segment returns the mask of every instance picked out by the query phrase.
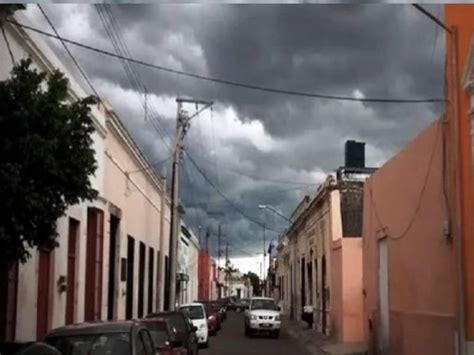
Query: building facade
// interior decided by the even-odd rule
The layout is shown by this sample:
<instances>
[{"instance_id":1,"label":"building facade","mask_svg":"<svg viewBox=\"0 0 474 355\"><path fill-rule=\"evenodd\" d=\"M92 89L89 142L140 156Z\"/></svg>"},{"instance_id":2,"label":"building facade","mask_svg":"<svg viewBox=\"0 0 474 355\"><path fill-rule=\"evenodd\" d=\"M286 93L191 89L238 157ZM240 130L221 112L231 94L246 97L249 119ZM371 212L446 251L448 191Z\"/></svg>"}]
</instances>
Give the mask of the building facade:
<instances>
[{"instance_id":1,"label":"building facade","mask_svg":"<svg viewBox=\"0 0 474 355\"><path fill-rule=\"evenodd\" d=\"M99 276L104 266L102 260L94 260L95 249L102 248L107 210L107 204L104 195L104 151L106 135L106 119L103 113L94 107L91 113L95 127L95 131L92 136L97 168L95 175L91 177L92 187L98 191L99 198L92 202L86 202L70 207L64 216L58 220L57 225L59 247L53 250L31 250L31 257L27 263L15 266L7 275L3 270L0 280L2 286L6 291L6 297L2 297L0 303L0 340L32 340L43 337L50 329L69 323L94 319L102 314L105 289L100 287L102 281ZM73 100L87 96L85 92L63 64L39 35L31 33L5 22L4 29L15 61L29 57L32 61L32 66L40 71L49 72L59 68L69 80L70 98ZM0 41L0 80L6 80L13 65L9 52L4 41ZM19 10L13 16L18 22L29 24L28 19Z\"/></svg>"},{"instance_id":2,"label":"building facade","mask_svg":"<svg viewBox=\"0 0 474 355\"><path fill-rule=\"evenodd\" d=\"M170 202L165 190L165 183L152 172L152 167L146 160L112 109L102 102L92 108L91 115L95 128L92 138L98 169L91 179L92 185L98 192L98 199L71 206L57 223L58 247L52 250L31 250L32 257L25 264L17 265L8 272L1 271L0 284L7 292L0 299L0 341L28 341L40 339L53 328L77 322L111 319L136 318L145 315L149 312L162 309L166 284L170 210ZM14 60L30 57L36 69L48 72L58 69L68 78L71 100L88 96L78 82L44 41L38 35L6 23L4 27ZM0 78L5 80L14 64L4 41L0 41ZM19 10L13 16L20 23L29 24L28 20Z\"/></svg>"},{"instance_id":3,"label":"building facade","mask_svg":"<svg viewBox=\"0 0 474 355\"><path fill-rule=\"evenodd\" d=\"M294 319L301 320L304 307L308 306L312 308L314 321L313 325L316 330L327 335L332 335L340 342L356 342L364 340L363 323L362 271L362 220L364 179L375 169L365 168L365 158L354 163L347 155L348 147L355 146L364 157L363 143L349 141L346 145L346 163L344 167L339 168L335 176L329 175L324 183L319 186L314 197L305 196L290 217L292 223L285 234L280 237L277 247L275 282L278 293L277 298L284 312Z\"/></svg>"},{"instance_id":4,"label":"building facade","mask_svg":"<svg viewBox=\"0 0 474 355\"><path fill-rule=\"evenodd\" d=\"M189 230L182 222L181 229L180 241L178 249L178 288L177 297L180 304L193 302L198 299L198 257L200 248L198 240L190 228Z\"/></svg>"}]
</instances>

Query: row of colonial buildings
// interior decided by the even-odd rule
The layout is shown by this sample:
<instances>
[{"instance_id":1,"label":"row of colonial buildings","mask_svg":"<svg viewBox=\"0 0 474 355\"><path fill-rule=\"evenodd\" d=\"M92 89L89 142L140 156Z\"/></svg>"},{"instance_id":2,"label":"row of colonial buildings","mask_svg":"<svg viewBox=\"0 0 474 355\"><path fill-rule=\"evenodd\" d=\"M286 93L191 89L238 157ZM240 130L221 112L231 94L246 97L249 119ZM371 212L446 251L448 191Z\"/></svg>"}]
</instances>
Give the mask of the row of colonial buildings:
<instances>
[{"instance_id":1,"label":"row of colonial buildings","mask_svg":"<svg viewBox=\"0 0 474 355\"><path fill-rule=\"evenodd\" d=\"M169 273L170 199L164 179L156 174L152 166L146 159L112 107L105 103L100 103L90 112L96 129L92 136L97 168L95 175L91 177L92 185L98 192L98 199L70 207L64 216L57 221L58 240L59 246L52 250L32 250L30 259L24 264L18 264L9 270L0 270L0 341L9 340L27 341L40 338L53 328L72 323L101 319L106 320L138 318L154 311L166 309L168 303ZM14 60L30 57L36 70L50 72L58 68L69 80L69 89L71 100L87 96L72 74L40 36L8 23L3 23L7 41L0 40L0 81L8 78L13 65L7 46L8 41ZM198 296L198 264L199 242L193 232L182 223L178 251L177 303L194 301ZM19 8L13 15L15 20L23 24L30 23ZM0 10L3 19L7 9L3 4Z\"/></svg>"},{"instance_id":2,"label":"row of colonial buildings","mask_svg":"<svg viewBox=\"0 0 474 355\"><path fill-rule=\"evenodd\" d=\"M346 165L327 177L313 197L305 196L291 216L291 226L279 239L274 269L273 293L289 316L300 321L304 306L312 306L315 330L333 338L334 342L364 342L370 353L387 354L474 354L474 193L473 167L474 57L474 8L468 5L446 5L444 21L449 31L446 35L446 76L447 98L444 115L429 125L399 152L378 169L367 169L363 163L363 145L350 152L356 142L346 144Z\"/></svg>"}]
</instances>

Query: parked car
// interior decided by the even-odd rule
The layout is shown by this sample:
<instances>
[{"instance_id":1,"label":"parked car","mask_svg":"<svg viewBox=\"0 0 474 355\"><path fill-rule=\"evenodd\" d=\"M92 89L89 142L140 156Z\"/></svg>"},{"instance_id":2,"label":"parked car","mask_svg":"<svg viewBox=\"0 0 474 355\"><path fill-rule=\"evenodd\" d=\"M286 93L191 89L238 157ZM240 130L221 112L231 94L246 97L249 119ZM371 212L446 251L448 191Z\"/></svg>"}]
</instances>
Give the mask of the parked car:
<instances>
[{"instance_id":1,"label":"parked car","mask_svg":"<svg viewBox=\"0 0 474 355\"><path fill-rule=\"evenodd\" d=\"M173 328L176 329L177 339L181 341L186 349L189 355L193 355L197 354L198 350L199 337L197 334L198 330L193 322L186 313L179 311L174 311L172 312L158 312L150 314L145 318L160 318L168 320Z\"/></svg>"},{"instance_id":2,"label":"parked car","mask_svg":"<svg viewBox=\"0 0 474 355\"><path fill-rule=\"evenodd\" d=\"M3 355L7 355L14 354L22 349L23 349L34 343L35 342L28 341L30 342L6 342L0 343L0 354Z\"/></svg>"},{"instance_id":3,"label":"parked car","mask_svg":"<svg viewBox=\"0 0 474 355\"><path fill-rule=\"evenodd\" d=\"M238 299L235 304L235 310L238 312L245 311L249 306L249 299L245 298L241 299Z\"/></svg>"},{"instance_id":4,"label":"parked car","mask_svg":"<svg viewBox=\"0 0 474 355\"><path fill-rule=\"evenodd\" d=\"M197 328L196 333L198 344L205 348L209 347L209 339L208 341L209 332L208 321L204 306L203 304L199 303L191 303L189 304L185 304L180 307L180 310L188 316L191 320L193 325Z\"/></svg>"},{"instance_id":5,"label":"parked car","mask_svg":"<svg viewBox=\"0 0 474 355\"><path fill-rule=\"evenodd\" d=\"M150 332L155 350L156 355L188 355L188 350L184 346L183 341L178 338L176 329L171 325L169 320L162 318L147 318L139 321L147 327Z\"/></svg>"},{"instance_id":6,"label":"parked car","mask_svg":"<svg viewBox=\"0 0 474 355\"><path fill-rule=\"evenodd\" d=\"M14 353L14 355L62 355L60 351L54 347L45 343L41 342L34 342L30 344L21 348L21 349ZM1 354L4 355L3 351Z\"/></svg>"},{"instance_id":7,"label":"parked car","mask_svg":"<svg viewBox=\"0 0 474 355\"><path fill-rule=\"evenodd\" d=\"M46 337L44 341L57 349L64 355L89 354L138 355L155 355L155 351L152 339L149 330L143 325L135 321L115 321L113 322L95 322L70 325L58 328L49 333Z\"/></svg>"},{"instance_id":8,"label":"parked car","mask_svg":"<svg viewBox=\"0 0 474 355\"><path fill-rule=\"evenodd\" d=\"M274 339L279 337L281 321L280 320L280 309L276 304L272 298L256 297L250 300L249 309L245 311L244 321L245 333L246 336L251 336L257 332L268 332L273 335Z\"/></svg>"},{"instance_id":9,"label":"parked car","mask_svg":"<svg viewBox=\"0 0 474 355\"><path fill-rule=\"evenodd\" d=\"M221 322L219 308L218 310L212 302L213 301L200 301L198 302L202 303L205 309L207 315L208 321L209 334L214 336L217 332L217 331L221 329Z\"/></svg>"}]
</instances>

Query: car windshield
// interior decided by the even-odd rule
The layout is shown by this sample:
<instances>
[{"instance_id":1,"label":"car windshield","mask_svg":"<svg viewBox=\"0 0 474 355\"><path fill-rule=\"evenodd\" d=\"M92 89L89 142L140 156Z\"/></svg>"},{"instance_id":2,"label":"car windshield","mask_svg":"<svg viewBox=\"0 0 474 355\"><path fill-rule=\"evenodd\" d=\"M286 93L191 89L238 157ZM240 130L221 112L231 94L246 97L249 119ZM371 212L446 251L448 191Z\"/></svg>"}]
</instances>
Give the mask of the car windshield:
<instances>
[{"instance_id":1,"label":"car windshield","mask_svg":"<svg viewBox=\"0 0 474 355\"><path fill-rule=\"evenodd\" d=\"M272 300L253 300L251 303L251 307L249 307L253 310L259 310L257 309L266 310L277 310L277 307L274 301Z\"/></svg>"},{"instance_id":2,"label":"car windshield","mask_svg":"<svg viewBox=\"0 0 474 355\"><path fill-rule=\"evenodd\" d=\"M73 335L60 336L48 338L45 341L59 350L64 355L100 355L104 354L125 355L131 355L131 350L130 337L129 333L109 333L105 334Z\"/></svg>"},{"instance_id":3,"label":"car windshield","mask_svg":"<svg viewBox=\"0 0 474 355\"><path fill-rule=\"evenodd\" d=\"M182 311L186 314L187 314L190 319L203 319L204 317L203 311L201 306L184 306L186 307L181 307L181 311Z\"/></svg>"},{"instance_id":4,"label":"car windshield","mask_svg":"<svg viewBox=\"0 0 474 355\"><path fill-rule=\"evenodd\" d=\"M155 348L163 347L167 345L166 343L170 341L170 336L168 332L168 328L165 322L150 322L144 325L149 329Z\"/></svg>"}]
</instances>

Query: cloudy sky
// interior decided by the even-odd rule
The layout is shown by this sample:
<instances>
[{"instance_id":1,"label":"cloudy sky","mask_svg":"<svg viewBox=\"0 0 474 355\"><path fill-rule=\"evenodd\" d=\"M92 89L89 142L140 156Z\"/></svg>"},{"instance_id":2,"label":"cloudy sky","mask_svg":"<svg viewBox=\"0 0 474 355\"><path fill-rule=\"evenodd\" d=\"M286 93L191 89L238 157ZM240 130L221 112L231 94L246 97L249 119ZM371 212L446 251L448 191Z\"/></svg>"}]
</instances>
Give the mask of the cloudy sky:
<instances>
[{"instance_id":1,"label":"cloudy sky","mask_svg":"<svg viewBox=\"0 0 474 355\"><path fill-rule=\"evenodd\" d=\"M285 229L285 220L269 212L264 213L256 207L260 204L272 205L288 216L303 196L312 193L325 176L343 164L343 147L346 139L366 141L367 165L378 167L442 112L443 108L440 104L375 104L317 99L262 92L212 83L133 65L141 86L147 87L148 118L145 122L143 93L128 77L120 61L71 46L71 50L87 73L100 95L111 103L151 162L161 162L170 156L169 147L175 124L177 95L215 101L214 107L195 118L186 140L186 150L210 182L232 202L233 207L202 176L188 158L184 158L181 198L186 208L186 221L197 234L199 225L203 235L207 227L215 232L220 222L232 257L248 257L235 262L255 271L260 270L255 255L262 252L262 228L245 217L241 212L277 231ZM427 98L443 96L443 67L444 35L433 23L409 5L210 5L169 4L165 5L111 5L101 9L92 5L43 5L61 36L115 52L109 33L118 37L131 56L161 66L206 76L289 90L358 97ZM26 13L37 27L51 31L37 7L30 4ZM170 160L155 166L158 172L169 175ZM426 6L436 16L442 16L441 6ZM63 60L69 61L58 43L52 44ZM216 255L216 237L212 235L209 242ZM267 240L277 236L276 232L266 231ZM196 108L190 105L187 110L192 113Z\"/></svg>"}]
</instances>

